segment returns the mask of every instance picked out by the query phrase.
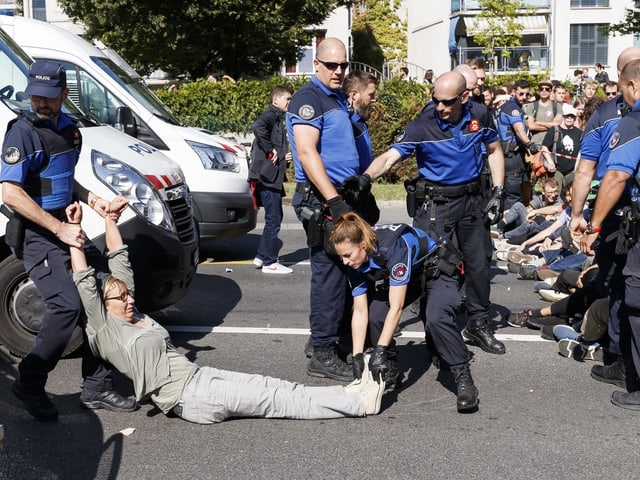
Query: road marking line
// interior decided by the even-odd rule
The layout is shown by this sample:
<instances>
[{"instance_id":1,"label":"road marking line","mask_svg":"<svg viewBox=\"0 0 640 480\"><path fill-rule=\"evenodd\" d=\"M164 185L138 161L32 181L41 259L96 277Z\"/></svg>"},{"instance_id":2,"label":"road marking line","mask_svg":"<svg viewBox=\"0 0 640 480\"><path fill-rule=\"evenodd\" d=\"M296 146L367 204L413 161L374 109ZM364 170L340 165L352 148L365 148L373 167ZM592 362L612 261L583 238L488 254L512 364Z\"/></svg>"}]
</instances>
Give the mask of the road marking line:
<instances>
[{"instance_id":1,"label":"road marking line","mask_svg":"<svg viewBox=\"0 0 640 480\"><path fill-rule=\"evenodd\" d=\"M296 335L307 336L311 333L309 329L297 328L282 328L260 327L223 327L172 325L165 325L166 329L171 332L182 333L222 333L245 334L287 335ZM538 335L510 334L496 334L495 336L498 340L505 341L534 342L549 342ZM424 339L425 336L424 332L414 331L402 331L399 337L406 338L413 338Z\"/></svg>"}]
</instances>

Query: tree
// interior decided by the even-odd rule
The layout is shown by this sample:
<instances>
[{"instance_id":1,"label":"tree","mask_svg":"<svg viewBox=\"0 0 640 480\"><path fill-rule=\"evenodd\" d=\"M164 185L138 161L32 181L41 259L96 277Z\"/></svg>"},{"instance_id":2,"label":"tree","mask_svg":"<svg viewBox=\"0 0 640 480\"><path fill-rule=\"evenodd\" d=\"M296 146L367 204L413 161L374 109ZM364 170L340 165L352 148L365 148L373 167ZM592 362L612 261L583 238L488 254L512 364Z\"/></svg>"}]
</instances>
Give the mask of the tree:
<instances>
[{"instance_id":1,"label":"tree","mask_svg":"<svg viewBox=\"0 0 640 480\"><path fill-rule=\"evenodd\" d=\"M478 45L484 47L483 52L485 54L495 55L495 49L502 49L502 56L509 56L512 47L519 46L522 35L523 25L517 21L518 14L525 9L524 3L520 0L478 0L482 11L476 18L486 24L486 28L474 35L474 42Z\"/></svg>"},{"instance_id":2,"label":"tree","mask_svg":"<svg viewBox=\"0 0 640 480\"><path fill-rule=\"evenodd\" d=\"M636 34L640 33L640 8L625 8L625 18L621 22L604 27L606 33L619 34L625 35L628 34Z\"/></svg>"},{"instance_id":3,"label":"tree","mask_svg":"<svg viewBox=\"0 0 640 480\"><path fill-rule=\"evenodd\" d=\"M385 60L406 60L407 48L406 22L401 20L396 13L401 3L399 0L361 0L354 3L353 10L352 36L353 40L353 60L366 63L380 70Z\"/></svg>"},{"instance_id":4,"label":"tree","mask_svg":"<svg viewBox=\"0 0 640 480\"><path fill-rule=\"evenodd\" d=\"M345 4L345 0L186 0L179 2L171 0L60 0L60 4L67 15L84 23L87 28L86 37L99 39L115 50L143 74L161 68L172 73L188 72L195 78L201 77L209 70L228 74L234 77L263 75L278 71L283 62L295 63L304 47L311 43L316 32L309 26L321 24L337 6Z\"/></svg>"}]
</instances>

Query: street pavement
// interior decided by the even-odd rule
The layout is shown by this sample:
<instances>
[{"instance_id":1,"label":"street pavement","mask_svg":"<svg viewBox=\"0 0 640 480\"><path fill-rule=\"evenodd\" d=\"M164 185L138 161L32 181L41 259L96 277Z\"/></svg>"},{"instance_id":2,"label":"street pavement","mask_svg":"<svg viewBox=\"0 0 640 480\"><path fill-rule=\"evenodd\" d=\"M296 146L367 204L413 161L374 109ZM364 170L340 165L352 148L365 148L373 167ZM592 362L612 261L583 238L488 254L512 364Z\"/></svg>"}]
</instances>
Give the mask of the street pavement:
<instances>
[{"instance_id":1,"label":"street pavement","mask_svg":"<svg viewBox=\"0 0 640 480\"><path fill-rule=\"evenodd\" d=\"M505 321L510 311L546 304L532 290L533 282L518 279L499 262L492 265L492 320L498 335L507 345L506 355L490 355L471 344L473 377L480 391L480 410L473 414L457 414L455 406L455 387L451 375L426 364L422 325L408 309L402 316L402 336L398 337L401 366L405 379L403 389L385 394L381 415L364 418L317 421L238 419L206 427L167 417L148 404L133 414L81 410L77 405L81 383L79 358L63 359L52 373L47 387L61 413L60 420L52 424L33 421L8 390L17 370L16 359L0 349L0 423L5 424L5 451L0 463L0 479L249 479L332 478L355 479L519 479L636 478L640 414L614 407L609 400L616 387L596 382L588 375L593 362L579 362L558 356L556 342L542 340L536 330L510 328ZM332 385L330 380L307 376L303 348L308 336L309 263L303 231L288 206L283 224L281 261L295 270L291 275L265 275L251 265L261 227L240 238L214 242L202 250L199 268L190 294L178 304L152 315L170 329L175 345L197 364L280 377L313 385ZM382 203L382 222L408 221L402 202ZM131 383L117 375L118 390L131 395Z\"/></svg>"}]
</instances>

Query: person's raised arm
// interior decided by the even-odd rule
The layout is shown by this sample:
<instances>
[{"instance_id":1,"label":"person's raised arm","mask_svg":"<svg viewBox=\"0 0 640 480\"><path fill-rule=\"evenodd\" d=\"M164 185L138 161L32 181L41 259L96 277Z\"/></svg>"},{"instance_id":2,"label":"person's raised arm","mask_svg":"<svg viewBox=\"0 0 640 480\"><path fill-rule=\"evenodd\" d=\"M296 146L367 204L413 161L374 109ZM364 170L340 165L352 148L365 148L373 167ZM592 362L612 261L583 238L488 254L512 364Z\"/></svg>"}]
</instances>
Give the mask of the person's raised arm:
<instances>
[{"instance_id":1,"label":"person's raised arm","mask_svg":"<svg viewBox=\"0 0 640 480\"><path fill-rule=\"evenodd\" d=\"M105 232L106 246L108 251L112 251L122 247L123 241L119 229L117 225L117 221L121 214L128 206L128 202L123 196L116 196L109 206L109 212L105 217Z\"/></svg>"},{"instance_id":2,"label":"person's raised arm","mask_svg":"<svg viewBox=\"0 0 640 480\"><path fill-rule=\"evenodd\" d=\"M88 266L84 250L82 246L72 246L70 248L70 252L72 271L75 272L86 270ZM78 202L74 202L66 208L65 212L69 223L75 225L81 228L82 216L82 208Z\"/></svg>"}]
</instances>

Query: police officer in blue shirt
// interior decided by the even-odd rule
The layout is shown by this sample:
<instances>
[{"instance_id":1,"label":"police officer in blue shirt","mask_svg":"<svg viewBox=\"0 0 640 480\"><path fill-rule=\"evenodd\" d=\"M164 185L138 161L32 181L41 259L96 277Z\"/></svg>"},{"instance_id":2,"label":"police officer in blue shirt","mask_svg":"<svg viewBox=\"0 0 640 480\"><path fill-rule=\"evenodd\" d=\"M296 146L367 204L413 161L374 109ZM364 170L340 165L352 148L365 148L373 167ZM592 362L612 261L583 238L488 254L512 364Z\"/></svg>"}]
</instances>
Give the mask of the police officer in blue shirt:
<instances>
[{"instance_id":1,"label":"police officer in blue shirt","mask_svg":"<svg viewBox=\"0 0 640 480\"><path fill-rule=\"evenodd\" d=\"M591 371L591 376L598 381L623 385L625 381L625 371L620 342L622 324L627 323L625 310L622 306L624 301L624 276L622 272L627 260L626 252L622 252L616 249L620 220L615 211L629 204L630 191L627 187L622 194L617 206L611 209L606 217L599 225L601 230L596 243L592 243L595 237L583 236L582 252L591 254L595 253L595 262L599 267L598 283L609 296L608 344L607 349L617 361L609 365L595 365ZM580 159L575 172L573 185L571 229L575 236L584 232L587 225L584 217L574 212L582 212L593 178L602 179L607 171L610 152L610 143L622 117L626 114L629 108L621 94L601 105L592 115L587 123L581 144ZM618 77L626 63L640 58L640 47L629 47L621 52L617 61Z\"/></svg>"},{"instance_id":2,"label":"police officer in blue shirt","mask_svg":"<svg viewBox=\"0 0 640 480\"><path fill-rule=\"evenodd\" d=\"M515 203L522 200L522 187L527 175L527 165L525 159L526 150L533 155L539 151L536 144L530 142L526 126L525 117L522 107L527 101L530 93L530 84L525 79L515 81L511 98L500 108L497 123L498 133L504 154L505 179L504 184L506 194L505 209L509 209Z\"/></svg>"},{"instance_id":3,"label":"police officer in blue shirt","mask_svg":"<svg viewBox=\"0 0 640 480\"><path fill-rule=\"evenodd\" d=\"M433 89L432 100L418 117L408 125L388 151L376 158L366 172L373 179L377 178L398 161L416 153L419 175L415 188L418 209L413 223L434 238L443 238L459 246L464 258L464 275L466 282L466 310L469 320L462 334L466 338L477 342L484 351L497 354L505 353L505 345L497 340L489 326L490 287L489 268L491 256L489 222L498 222L502 215L503 205L503 155L492 121L485 107L468 101L469 94L464 77L456 72L448 72L438 78ZM482 143L486 144L493 185L491 197L486 203L481 191L480 178L483 166ZM434 293L427 301L438 302L438 295Z\"/></svg>"},{"instance_id":4,"label":"police officer in blue shirt","mask_svg":"<svg viewBox=\"0 0 640 480\"><path fill-rule=\"evenodd\" d=\"M470 373L469 364L470 354L454 321L460 306L457 279L450 275L458 261L452 262L448 273L441 272L437 265L449 258L444 254L446 246L439 244L420 229L403 224L376 225L373 229L356 213L347 213L337 221L331 233L331 241L342 262L350 268L349 278L354 300L352 323L354 378L362 378L364 369L368 366L374 378L384 380L387 387L396 388L400 386L401 376L397 361L397 351L393 336L404 308L422 296L426 288L428 300L425 328L443 359L450 367L458 386L457 407L460 412L472 412L478 408L478 393ZM368 330L370 345L374 347L367 363L363 354Z\"/></svg>"},{"instance_id":5,"label":"police officer in blue shirt","mask_svg":"<svg viewBox=\"0 0 640 480\"><path fill-rule=\"evenodd\" d=\"M305 229L310 253L311 274L310 311L311 344L313 351L307 370L310 375L345 381L353 380L352 368L338 355L337 348L340 327L345 316L346 284L345 270L336 257L325 252L325 211L333 219L352 209L339 192L339 187L350 177L363 192L370 191L370 177L360 176L360 161L345 96L341 89L348 63L344 44L336 38L327 38L319 44L314 64L316 75L295 93L290 103L286 117L287 130L293 156L295 170L296 190L291 202Z\"/></svg>"},{"instance_id":6,"label":"police officer in blue shirt","mask_svg":"<svg viewBox=\"0 0 640 480\"><path fill-rule=\"evenodd\" d=\"M632 111L620 121L610 140L610 153L606 170L599 189L593 214L586 228L582 243L584 248L590 248L598 236L602 237L607 216L613 210L625 204L623 218L626 219L624 233L626 238L631 244L622 273L625 277L625 285L623 298L627 315L622 317L620 344L624 363L617 369L622 369L624 374L619 378L609 377L600 380L627 388L627 392L619 391L613 393L611 402L618 406L633 410L640 410L640 383L637 376L640 371L640 228L638 195L640 183L639 173L640 161L640 85L640 58L626 63L619 77L619 85L626 103L633 106ZM624 194L630 191L632 196Z\"/></svg>"},{"instance_id":7,"label":"police officer in blue shirt","mask_svg":"<svg viewBox=\"0 0 640 480\"><path fill-rule=\"evenodd\" d=\"M69 246L82 247L88 239L80 226L66 222L65 209L76 195L104 217L108 213L109 203L85 189L74 180L74 172L81 146L81 136L76 124L60 110L68 94L65 69L57 63L48 61L36 61L30 69L26 94L30 96L31 110L20 117L10 125L4 140L0 180L2 184L2 200L11 210L8 231L12 231L11 246L18 257L24 260L25 269L36 286L45 303L43 322L30 352L19 364L19 377L12 386L12 391L24 404L28 412L38 420L49 421L57 419L58 411L45 393L45 386L49 372L53 370L68 343L77 324L83 320L82 306L71 276ZM135 400L122 397L113 390L110 368L96 358L85 348L83 354L83 389L80 397L81 405L89 409L104 408L114 411L134 411L137 407Z\"/></svg>"}]
</instances>

